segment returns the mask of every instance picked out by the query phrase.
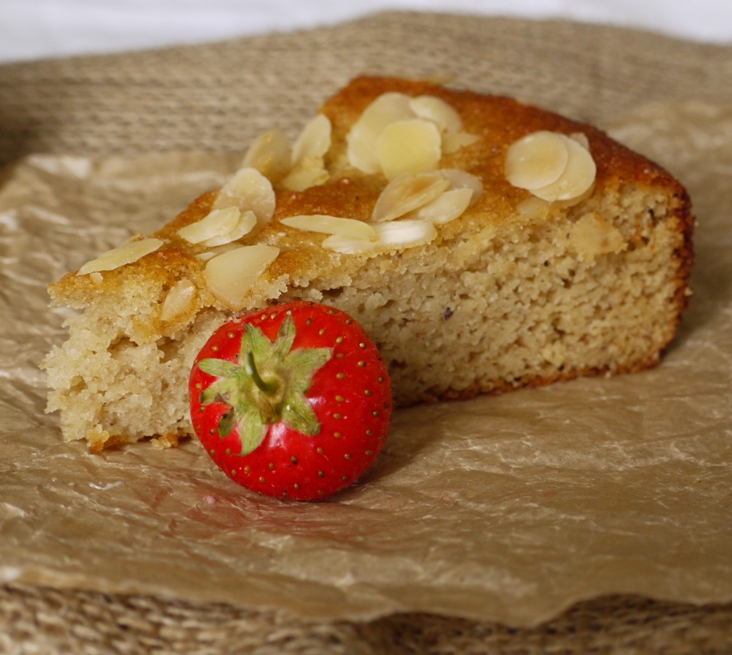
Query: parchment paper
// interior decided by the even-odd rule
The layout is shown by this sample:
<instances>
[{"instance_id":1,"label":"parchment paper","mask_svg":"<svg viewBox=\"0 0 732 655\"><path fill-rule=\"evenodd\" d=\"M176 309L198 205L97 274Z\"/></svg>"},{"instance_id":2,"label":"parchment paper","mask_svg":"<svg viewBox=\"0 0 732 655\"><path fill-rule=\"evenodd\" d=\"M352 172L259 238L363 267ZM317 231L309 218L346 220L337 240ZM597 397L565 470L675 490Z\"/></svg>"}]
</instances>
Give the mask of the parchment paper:
<instances>
[{"instance_id":1,"label":"parchment paper","mask_svg":"<svg viewBox=\"0 0 732 655\"><path fill-rule=\"evenodd\" d=\"M732 197L732 108L664 105L646 109L613 126L612 133L669 167L690 188L698 218L692 302L677 338L658 369L634 375L583 380L465 402L416 407L397 413L387 447L362 483L324 503L296 504L251 495L221 475L195 441L162 453L145 443L90 456L83 445L62 443L56 417L44 415L45 383L37 365L53 343L62 342L65 311L47 309L45 285L136 231L149 233L201 191L219 184L238 162L237 156L192 153L95 160L57 156L30 156L3 174L0 191L0 580L233 603L252 608L276 607L310 618L365 620L392 612L423 611L522 625L538 624L579 600L616 592L695 603L732 601Z\"/></svg>"}]
</instances>

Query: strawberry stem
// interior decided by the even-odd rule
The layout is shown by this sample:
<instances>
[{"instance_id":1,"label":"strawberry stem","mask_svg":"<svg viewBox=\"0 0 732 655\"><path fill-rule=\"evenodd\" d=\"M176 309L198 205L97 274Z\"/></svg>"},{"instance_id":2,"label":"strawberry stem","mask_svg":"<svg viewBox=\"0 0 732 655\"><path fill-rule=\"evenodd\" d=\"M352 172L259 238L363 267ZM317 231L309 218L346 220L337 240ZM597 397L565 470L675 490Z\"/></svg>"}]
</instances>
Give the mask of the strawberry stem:
<instances>
[{"instance_id":1,"label":"strawberry stem","mask_svg":"<svg viewBox=\"0 0 732 655\"><path fill-rule=\"evenodd\" d=\"M291 350L296 332L293 317L289 314L283 322L275 341L269 340L258 327L247 324L241 342L239 357L240 364L214 358L204 358L197 364L202 371L219 378L201 393L200 403L204 405L220 401L233 408L222 415L219 425L219 434L223 439L237 427L242 445L240 454L245 455L257 448L264 439L269 425L280 421L292 429L306 436L314 436L320 432L320 422L305 395L316 372L330 360L333 352L331 348L308 348Z\"/></svg>"},{"instance_id":2,"label":"strawberry stem","mask_svg":"<svg viewBox=\"0 0 732 655\"><path fill-rule=\"evenodd\" d=\"M257 369L254 357L252 352L248 351L245 356L244 366L247 373L258 388L264 393L268 395L273 395L276 391L278 385L270 383L270 385L262 379Z\"/></svg>"}]
</instances>

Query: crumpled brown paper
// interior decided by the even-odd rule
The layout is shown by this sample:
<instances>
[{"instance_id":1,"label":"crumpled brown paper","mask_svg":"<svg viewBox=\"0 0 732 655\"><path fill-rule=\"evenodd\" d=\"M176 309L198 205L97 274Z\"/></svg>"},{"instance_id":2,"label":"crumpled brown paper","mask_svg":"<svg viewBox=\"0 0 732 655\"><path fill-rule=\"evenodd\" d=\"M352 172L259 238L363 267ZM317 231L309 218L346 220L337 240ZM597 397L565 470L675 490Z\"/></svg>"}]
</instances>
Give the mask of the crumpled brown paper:
<instances>
[{"instance_id":1,"label":"crumpled brown paper","mask_svg":"<svg viewBox=\"0 0 732 655\"><path fill-rule=\"evenodd\" d=\"M732 108L686 105L650 107L614 126L611 133L669 167L690 188L698 218L692 302L677 337L659 368L635 375L589 379L470 401L415 407L397 413L387 446L363 482L324 503L296 504L252 495L225 478L194 441L162 453L145 443L90 456L82 443L62 443L55 416L44 416L45 387L38 364L51 345L65 339L61 323L67 311L47 309L46 284L137 231L150 232L205 189L219 185L237 162L237 157L190 153L95 161L69 157L31 156L3 174L0 189L0 580L233 603L254 608L278 607L314 619L368 619L394 612L425 611L529 626L550 618L578 600L616 592L695 603L732 601Z\"/></svg>"}]
</instances>

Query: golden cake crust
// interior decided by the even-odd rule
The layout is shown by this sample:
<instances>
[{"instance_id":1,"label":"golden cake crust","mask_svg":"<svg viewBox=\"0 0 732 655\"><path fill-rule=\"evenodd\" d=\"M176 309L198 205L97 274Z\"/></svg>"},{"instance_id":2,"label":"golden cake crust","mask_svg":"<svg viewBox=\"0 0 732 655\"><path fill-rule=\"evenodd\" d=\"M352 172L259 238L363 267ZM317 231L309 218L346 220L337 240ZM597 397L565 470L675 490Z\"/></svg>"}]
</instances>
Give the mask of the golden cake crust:
<instances>
[{"instance_id":1,"label":"golden cake crust","mask_svg":"<svg viewBox=\"0 0 732 655\"><path fill-rule=\"evenodd\" d=\"M348 166L345 160L345 135L364 109L379 96L388 92L399 92L414 96L429 94L445 100L460 113L466 132L480 136L479 142L442 158L441 168L459 168L475 175L484 183L484 191L478 203L457 220L442 228L439 239L447 239L479 222L481 229L487 220L497 223L516 215L516 206L531 196L529 192L512 186L507 180L504 171L505 152L512 143L527 134L540 130L554 131L568 135L579 132L587 136L597 168L595 192L600 193L633 183L641 187L664 187L671 190L676 203L671 210L684 236L682 246L674 253L678 263L678 287L676 296L679 318L688 301L687 283L693 262L691 203L684 187L664 169L613 140L596 128L508 98L446 88L429 82L366 76L358 78L326 102L320 111L329 118L333 127L333 145L325 162L332 175L326 183L300 192L276 189L276 208L273 221L253 239L243 238L242 243L256 242L277 245L283 251L267 272L270 279L284 277L291 281L311 279L315 270L322 278L336 270L355 272L366 257L329 253L319 246L324 237L282 226L279 219L300 214L326 214L367 220L387 180L380 175L366 175ZM166 290L182 277L191 278L202 292L201 306L218 306L217 301L207 290L201 274L206 264L193 256L204 249L189 244L177 235L178 230L201 219L210 212L216 196L215 189L194 200L188 208L152 236L167 240L162 248L139 261L136 267L127 266L105 273L102 283L72 272L48 288L54 302L79 308L90 305L97 296L115 292L120 285L133 284L141 277L158 280ZM158 325L164 335L172 326Z\"/></svg>"}]
</instances>

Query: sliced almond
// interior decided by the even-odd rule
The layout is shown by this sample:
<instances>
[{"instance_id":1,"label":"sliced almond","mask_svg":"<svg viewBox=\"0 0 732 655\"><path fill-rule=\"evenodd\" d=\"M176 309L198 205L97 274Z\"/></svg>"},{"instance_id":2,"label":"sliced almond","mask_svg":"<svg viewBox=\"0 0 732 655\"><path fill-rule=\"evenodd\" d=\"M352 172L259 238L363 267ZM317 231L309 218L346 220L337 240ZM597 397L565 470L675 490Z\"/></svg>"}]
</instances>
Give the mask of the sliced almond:
<instances>
[{"instance_id":1,"label":"sliced almond","mask_svg":"<svg viewBox=\"0 0 732 655\"><path fill-rule=\"evenodd\" d=\"M160 318L164 321L170 321L186 313L193 307L193 303L196 293L196 288L192 281L186 279L181 280L168 291L162 306Z\"/></svg>"},{"instance_id":2,"label":"sliced almond","mask_svg":"<svg viewBox=\"0 0 732 655\"><path fill-rule=\"evenodd\" d=\"M452 154L465 147L471 146L480 140L479 136L463 132L456 133L447 133L443 135L442 146L442 150L444 154Z\"/></svg>"},{"instance_id":3,"label":"sliced almond","mask_svg":"<svg viewBox=\"0 0 732 655\"><path fill-rule=\"evenodd\" d=\"M462 215L469 206L473 195L472 189L468 188L454 189L446 191L433 201L422 207L416 212L415 218L428 221L434 224L439 225L447 224Z\"/></svg>"},{"instance_id":4,"label":"sliced almond","mask_svg":"<svg viewBox=\"0 0 732 655\"><path fill-rule=\"evenodd\" d=\"M215 247L209 250L199 253L194 256L201 261L208 261L213 258L219 255L232 250L242 247L240 243L232 243L224 244L224 245Z\"/></svg>"},{"instance_id":5,"label":"sliced almond","mask_svg":"<svg viewBox=\"0 0 732 655\"><path fill-rule=\"evenodd\" d=\"M582 145L567 137L563 137L568 147L569 156L566 168L558 180L547 186L530 190L534 195L548 201L567 201L581 196L593 185L596 174L596 165L590 153Z\"/></svg>"},{"instance_id":6,"label":"sliced almond","mask_svg":"<svg viewBox=\"0 0 732 655\"><path fill-rule=\"evenodd\" d=\"M206 217L179 230L178 235L190 243L195 244L201 243L214 238L223 236L228 234L234 230L239 222L241 213L238 207L229 207L222 209L215 209L209 213Z\"/></svg>"},{"instance_id":7,"label":"sliced almond","mask_svg":"<svg viewBox=\"0 0 732 655\"><path fill-rule=\"evenodd\" d=\"M221 189L214 204L214 208L221 209L233 206L237 207L243 212L249 210L253 211L257 219L258 226L262 226L270 221L274 213L275 205L275 194L271 183L261 172L254 168L241 168Z\"/></svg>"},{"instance_id":8,"label":"sliced almond","mask_svg":"<svg viewBox=\"0 0 732 655\"><path fill-rule=\"evenodd\" d=\"M374 227L360 220L324 215L300 215L281 219L280 222L290 227L321 233L368 240L374 240L378 237Z\"/></svg>"},{"instance_id":9,"label":"sliced almond","mask_svg":"<svg viewBox=\"0 0 732 655\"><path fill-rule=\"evenodd\" d=\"M575 141L581 145L587 150L590 151L590 146L588 137L584 133L580 132L569 134L569 138Z\"/></svg>"},{"instance_id":10,"label":"sliced almond","mask_svg":"<svg viewBox=\"0 0 732 655\"><path fill-rule=\"evenodd\" d=\"M369 254L379 252L379 245L378 241L371 241L362 239L355 237L349 237L341 235L332 235L323 240L322 245L323 248L342 254L352 255L361 254Z\"/></svg>"},{"instance_id":11,"label":"sliced almond","mask_svg":"<svg viewBox=\"0 0 732 655\"><path fill-rule=\"evenodd\" d=\"M306 158L285 177L280 183L282 187L292 191L302 192L309 188L323 184L328 181L330 176L327 170L324 166L322 158Z\"/></svg>"},{"instance_id":12,"label":"sliced almond","mask_svg":"<svg viewBox=\"0 0 732 655\"><path fill-rule=\"evenodd\" d=\"M528 198L517 205L517 210L521 218L529 220L544 219L548 217L550 208L550 204L546 201L533 196Z\"/></svg>"},{"instance_id":13,"label":"sliced almond","mask_svg":"<svg viewBox=\"0 0 732 655\"><path fill-rule=\"evenodd\" d=\"M383 94L376 99L366 108L347 135L347 154L349 162L352 166L368 174L379 173L381 169L376 153L376 142L381 133L386 126L396 121L414 117L414 114L410 107L410 97L401 93L392 92Z\"/></svg>"},{"instance_id":14,"label":"sliced almond","mask_svg":"<svg viewBox=\"0 0 732 655\"><path fill-rule=\"evenodd\" d=\"M385 187L376 202L372 215L372 220L379 222L384 222L393 220L415 210L439 197L450 186L450 182L438 173L425 173L417 175L405 174L393 180Z\"/></svg>"},{"instance_id":15,"label":"sliced almond","mask_svg":"<svg viewBox=\"0 0 732 655\"><path fill-rule=\"evenodd\" d=\"M434 170L442 156L440 131L434 123L423 119L415 118L396 121L385 127L378 138L376 144L376 156L382 171L388 180L392 180L406 172L414 175Z\"/></svg>"},{"instance_id":16,"label":"sliced almond","mask_svg":"<svg viewBox=\"0 0 732 655\"><path fill-rule=\"evenodd\" d=\"M568 139L558 133L547 131L539 131L527 135L513 143L508 149L505 162L505 173L508 180L514 187L530 190L542 188L557 181L567 167L569 159Z\"/></svg>"},{"instance_id":17,"label":"sliced almond","mask_svg":"<svg viewBox=\"0 0 732 655\"><path fill-rule=\"evenodd\" d=\"M378 241L382 246L390 250L413 247L426 244L432 241L437 236L437 232L433 224L427 221L419 220L402 220L380 224L376 226Z\"/></svg>"},{"instance_id":18,"label":"sliced almond","mask_svg":"<svg viewBox=\"0 0 732 655\"><path fill-rule=\"evenodd\" d=\"M483 184L479 178L461 169L439 169L434 172L449 181L449 189L459 189L468 188L473 191L470 204L474 204L483 193Z\"/></svg>"},{"instance_id":19,"label":"sliced almond","mask_svg":"<svg viewBox=\"0 0 732 655\"><path fill-rule=\"evenodd\" d=\"M437 125L441 132L446 133L457 133L461 131L462 127L462 121L457 111L449 104L443 100L437 97L428 95L424 95L411 99L409 105L415 115L419 118L431 121Z\"/></svg>"},{"instance_id":20,"label":"sliced almond","mask_svg":"<svg viewBox=\"0 0 732 655\"><path fill-rule=\"evenodd\" d=\"M134 263L146 255L158 250L163 244L162 240L154 238L141 239L143 240L134 241L106 252L99 257L83 265L77 273L78 276L100 271L107 271L116 269L128 264Z\"/></svg>"},{"instance_id":21,"label":"sliced almond","mask_svg":"<svg viewBox=\"0 0 732 655\"><path fill-rule=\"evenodd\" d=\"M238 240L253 230L257 223L256 217L253 211L248 210L240 214L236 225L230 232L214 237L207 239L200 244L210 248L225 245Z\"/></svg>"},{"instance_id":22,"label":"sliced almond","mask_svg":"<svg viewBox=\"0 0 732 655\"><path fill-rule=\"evenodd\" d=\"M243 308L247 297L253 289L261 275L279 254L279 249L265 244L258 244L250 246L243 246L229 251L215 257L207 262L204 273L207 284L214 296L226 307L235 311Z\"/></svg>"},{"instance_id":23,"label":"sliced almond","mask_svg":"<svg viewBox=\"0 0 732 655\"><path fill-rule=\"evenodd\" d=\"M289 172L292 160L291 149L287 137L283 132L275 130L267 132L256 139L252 144L245 155L242 164L242 168L255 168L273 183L277 182Z\"/></svg>"},{"instance_id":24,"label":"sliced almond","mask_svg":"<svg viewBox=\"0 0 732 655\"><path fill-rule=\"evenodd\" d=\"M292 154L292 165L295 166L305 158L316 157L322 157L329 151L331 144L331 134L332 130L330 121L324 114L320 114L311 121L304 128L293 145Z\"/></svg>"},{"instance_id":25,"label":"sliced almond","mask_svg":"<svg viewBox=\"0 0 732 655\"><path fill-rule=\"evenodd\" d=\"M321 243L324 248L343 254L369 254L393 251L427 244L437 236L437 230L431 222L420 220L402 220L374 225L377 235L377 241L371 241L338 235L334 235L327 238Z\"/></svg>"}]
</instances>

